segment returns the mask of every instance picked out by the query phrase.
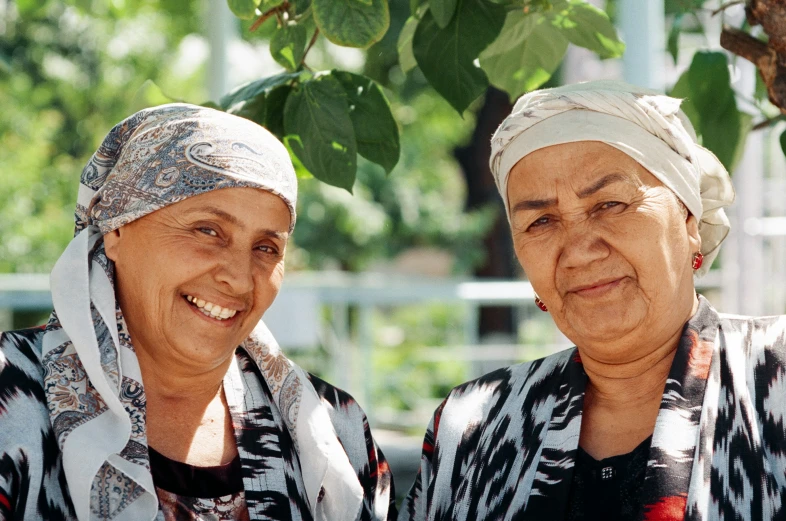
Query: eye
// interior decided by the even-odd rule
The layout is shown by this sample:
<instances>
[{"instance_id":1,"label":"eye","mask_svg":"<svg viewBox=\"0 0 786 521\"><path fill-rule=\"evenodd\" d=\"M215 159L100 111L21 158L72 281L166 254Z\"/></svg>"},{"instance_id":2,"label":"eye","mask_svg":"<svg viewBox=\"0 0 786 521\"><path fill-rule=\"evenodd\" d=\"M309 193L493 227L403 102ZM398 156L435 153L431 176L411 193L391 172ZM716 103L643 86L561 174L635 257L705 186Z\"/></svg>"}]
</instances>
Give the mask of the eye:
<instances>
[{"instance_id":1,"label":"eye","mask_svg":"<svg viewBox=\"0 0 786 521\"><path fill-rule=\"evenodd\" d=\"M548 225L551 221L551 218L547 216L544 216L539 218L529 225L528 230L541 227Z\"/></svg>"},{"instance_id":2,"label":"eye","mask_svg":"<svg viewBox=\"0 0 786 521\"><path fill-rule=\"evenodd\" d=\"M200 227L196 230L208 236L216 237L218 236L218 232L214 229L209 227L203 226Z\"/></svg>"},{"instance_id":3,"label":"eye","mask_svg":"<svg viewBox=\"0 0 786 521\"><path fill-rule=\"evenodd\" d=\"M606 210L617 207L624 206L624 203L617 201L609 201L599 204L597 207L598 210Z\"/></svg>"},{"instance_id":4,"label":"eye","mask_svg":"<svg viewBox=\"0 0 786 521\"><path fill-rule=\"evenodd\" d=\"M256 247L257 250L262 252L263 253L274 255L278 255L279 253L279 249L274 246L267 244L263 244Z\"/></svg>"}]
</instances>

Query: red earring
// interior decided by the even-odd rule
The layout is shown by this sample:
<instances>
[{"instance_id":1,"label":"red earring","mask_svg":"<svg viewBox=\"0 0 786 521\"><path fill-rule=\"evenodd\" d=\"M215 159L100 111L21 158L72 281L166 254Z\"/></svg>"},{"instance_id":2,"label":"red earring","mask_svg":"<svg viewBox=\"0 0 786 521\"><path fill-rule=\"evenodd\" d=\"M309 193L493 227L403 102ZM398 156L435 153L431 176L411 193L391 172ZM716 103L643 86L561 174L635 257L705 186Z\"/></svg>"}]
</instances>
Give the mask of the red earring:
<instances>
[{"instance_id":1,"label":"red earring","mask_svg":"<svg viewBox=\"0 0 786 521\"><path fill-rule=\"evenodd\" d=\"M702 266L704 257L701 252L696 252L695 254L694 252L692 266L694 270L698 270Z\"/></svg>"},{"instance_id":2,"label":"red earring","mask_svg":"<svg viewBox=\"0 0 786 521\"><path fill-rule=\"evenodd\" d=\"M535 298L535 302L538 308L539 308L543 311L547 313L548 309L545 303L536 295Z\"/></svg>"}]
</instances>

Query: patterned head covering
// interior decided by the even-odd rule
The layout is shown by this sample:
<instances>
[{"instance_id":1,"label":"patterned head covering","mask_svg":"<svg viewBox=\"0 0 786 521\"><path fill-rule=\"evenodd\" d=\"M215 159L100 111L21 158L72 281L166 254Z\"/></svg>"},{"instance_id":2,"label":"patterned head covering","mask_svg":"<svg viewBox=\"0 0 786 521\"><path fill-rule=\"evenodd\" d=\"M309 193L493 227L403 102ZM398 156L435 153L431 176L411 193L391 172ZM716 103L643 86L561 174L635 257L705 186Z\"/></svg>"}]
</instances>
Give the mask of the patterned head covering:
<instances>
[{"instance_id":1,"label":"patterned head covering","mask_svg":"<svg viewBox=\"0 0 786 521\"><path fill-rule=\"evenodd\" d=\"M145 394L139 365L114 288L114 265L105 254L102 237L106 233L154 211L199 194L223 188L252 187L274 193L286 203L291 213L290 231L294 227L297 180L286 150L268 131L247 120L211 109L179 103L143 110L114 127L83 171L78 197L75 236L52 270L50 281L54 310L43 337L42 354L45 394L51 422L63 457L63 466L71 498L79 519L154 519L157 511L157 499L149 464L145 425ZM257 364L299 449L305 487L313 509L322 488L326 501L321 502L326 511L350 512L347 517L354 518L363 496L362 488L333 430L328 428L329 416L303 371L284 356L262 321L242 345ZM332 478L322 486L325 475Z\"/></svg>"},{"instance_id":2,"label":"patterned head covering","mask_svg":"<svg viewBox=\"0 0 786 521\"><path fill-rule=\"evenodd\" d=\"M131 116L112 129L83 171L76 211L76 235L87 226L95 225L105 234L147 214L192 196L223 188L250 187L268 191L280 197L287 205L291 214L290 232L294 228L297 179L286 149L272 134L251 121L213 109L185 104L170 104L141 111Z\"/></svg>"},{"instance_id":3,"label":"patterned head covering","mask_svg":"<svg viewBox=\"0 0 786 521\"><path fill-rule=\"evenodd\" d=\"M729 176L724 166L710 151L698 144L695 132L686 115L679 108L681 101L649 90L621 82L604 80L535 91L522 96L492 137L490 166L510 219L507 189L509 173L516 163L531 152L553 145L582 141L598 141L608 144L629 155L672 190L699 222L699 231L702 241L701 251L705 258L704 266L696 273L699 277L707 272L729 230L729 221L723 209L734 201L734 192Z\"/></svg>"}]
</instances>

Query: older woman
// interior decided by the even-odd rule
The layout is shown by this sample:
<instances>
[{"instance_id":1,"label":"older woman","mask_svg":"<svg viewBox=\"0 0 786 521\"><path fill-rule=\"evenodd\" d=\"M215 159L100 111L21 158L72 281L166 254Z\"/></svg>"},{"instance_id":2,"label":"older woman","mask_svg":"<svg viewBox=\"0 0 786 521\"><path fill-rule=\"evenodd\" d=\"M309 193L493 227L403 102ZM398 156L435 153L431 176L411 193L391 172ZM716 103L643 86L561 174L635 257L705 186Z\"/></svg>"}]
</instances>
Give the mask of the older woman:
<instances>
[{"instance_id":1,"label":"older woman","mask_svg":"<svg viewBox=\"0 0 786 521\"><path fill-rule=\"evenodd\" d=\"M577 347L539 360L502 369L454 389L436 412L425 439L420 473L401 511L399 520L552 520L557 519L740 520L786 519L786 317L752 318L720 315L694 289L694 276L706 272L729 228L722 207L732 202L733 192L727 173L717 159L697 143L693 129L675 99L616 82L596 82L533 92L522 97L493 137L491 165L510 221L517 257L539 297L537 303Z\"/></svg>"},{"instance_id":2,"label":"older woman","mask_svg":"<svg viewBox=\"0 0 786 521\"><path fill-rule=\"evenodd\" d=\"M114 127L83 171L76 210L76 235L51 273L54 311L46 327L5 333L0 338L0 519L235 520L382 520L395 517L392 480L385 459L372 440L364 414L351 397L303 371L284 356L260 319L279 291L284 271L284 253L295 223L296 177L285 148L267 131L248 121L211 109L177 103L139 112Z\"/></svg>"}]
</instances>

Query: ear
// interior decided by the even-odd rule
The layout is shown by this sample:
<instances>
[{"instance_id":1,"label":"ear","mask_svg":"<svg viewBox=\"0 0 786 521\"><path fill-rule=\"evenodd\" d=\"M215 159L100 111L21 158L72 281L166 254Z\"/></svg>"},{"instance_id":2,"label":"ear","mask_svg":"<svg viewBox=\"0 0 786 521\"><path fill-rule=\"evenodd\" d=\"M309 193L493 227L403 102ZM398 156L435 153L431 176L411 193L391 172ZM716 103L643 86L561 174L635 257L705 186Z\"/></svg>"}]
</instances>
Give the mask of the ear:
<instances>
[{"instance_id":1,"label":"ear","mask_svg":"<svg viewBox=\"0 0 786 521\"><path fill-rule=\"evenodd\" d=\"M114 262L116 262L119 256L120 244L122 239L121 234L121 228L106 233L103 237L105 250L107 257Z\"/></svg>"},{"instance_id":2,"label":"ear","mask_svg":"<svg viewBox=\"0 0 786 521\"><path fill-rule=\"evenodd\" d=\"M686 229L691 249L691 255L695 252L701 251L702 242L699 232L699 226L698 219L694 215L689 213L686 222Z\"/></svg>"}]
</instances>

